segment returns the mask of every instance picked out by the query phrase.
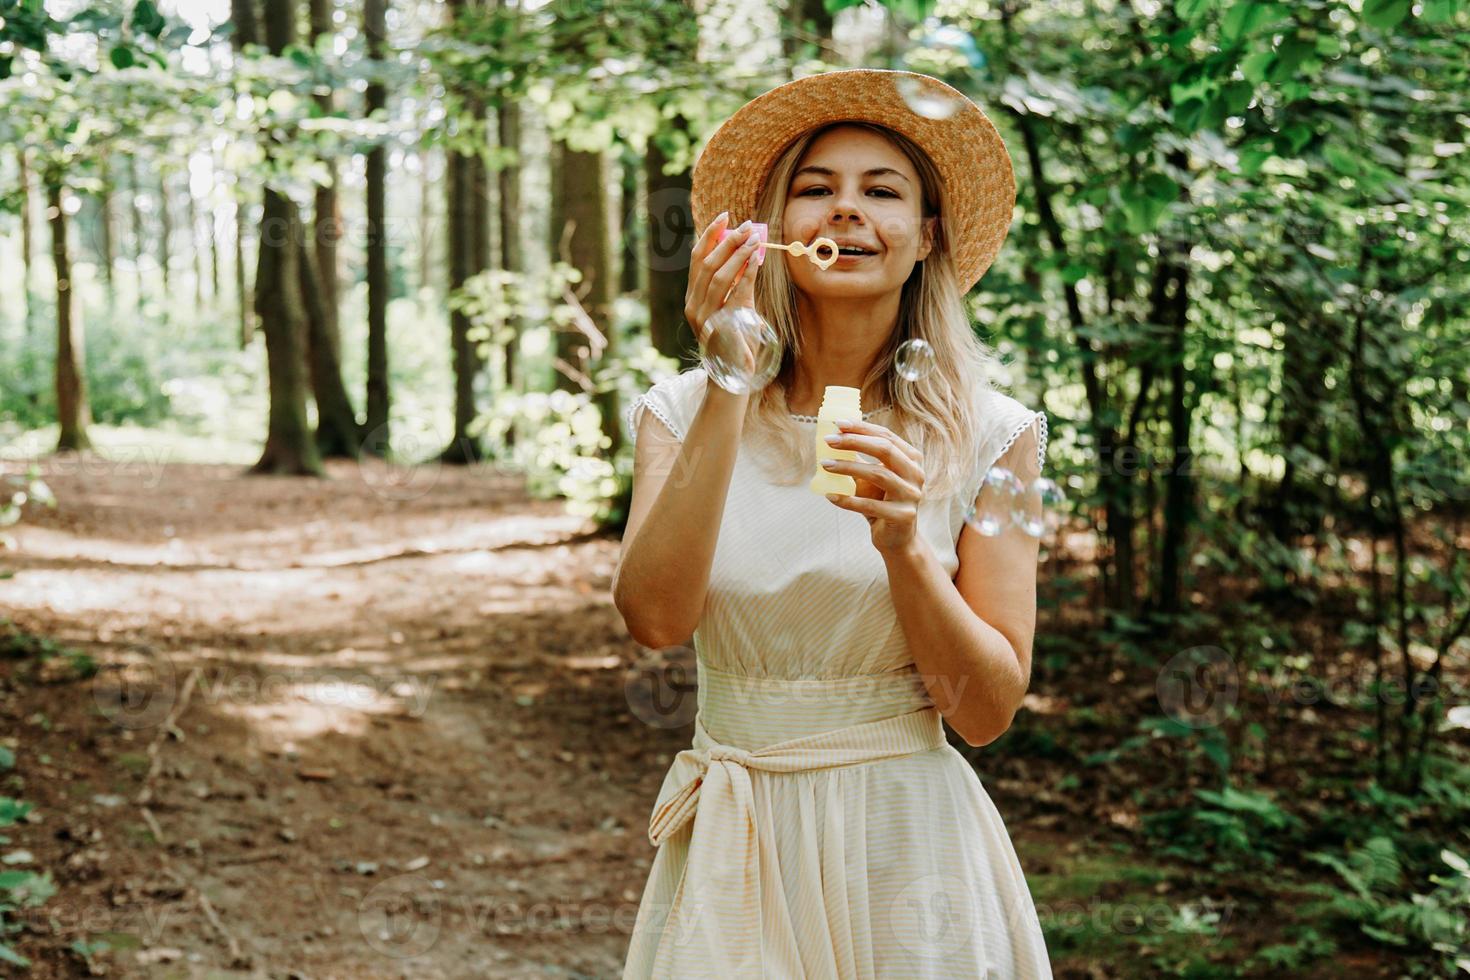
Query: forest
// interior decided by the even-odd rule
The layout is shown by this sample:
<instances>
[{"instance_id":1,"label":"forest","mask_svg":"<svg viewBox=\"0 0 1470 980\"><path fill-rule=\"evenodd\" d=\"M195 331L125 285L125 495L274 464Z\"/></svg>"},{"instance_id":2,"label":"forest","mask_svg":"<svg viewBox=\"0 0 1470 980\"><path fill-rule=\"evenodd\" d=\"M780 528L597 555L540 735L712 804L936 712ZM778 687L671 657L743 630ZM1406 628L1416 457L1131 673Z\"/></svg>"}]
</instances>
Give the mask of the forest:
<instances>
[{"instance_id":1,"label":"forest","mask_svg":"<svg viewBox=\"0 0 1470 980\"><path fill-rule=\"evenodd\" d=\"M651 650L633 641L609 594L634 480L628 407L654 384L702 362L684 307L695 240L690 177L708 137L747 101L791 79L854 66L924 72L979 104L1003 136L1016 172L1016 212L1000 255L964 301L975 332L1004 359L1004 383L1050 422L1045 472L1065 494L1041 548L1034 658L1023 710L993 744L959 747L1006 818L1059 978L1470 976L1470 43L1470 2L1444 0L0 0L0 974L22 976L617 977L650 862L648 811L692 721L693 646Z\"/></svg>"}]
</instances>

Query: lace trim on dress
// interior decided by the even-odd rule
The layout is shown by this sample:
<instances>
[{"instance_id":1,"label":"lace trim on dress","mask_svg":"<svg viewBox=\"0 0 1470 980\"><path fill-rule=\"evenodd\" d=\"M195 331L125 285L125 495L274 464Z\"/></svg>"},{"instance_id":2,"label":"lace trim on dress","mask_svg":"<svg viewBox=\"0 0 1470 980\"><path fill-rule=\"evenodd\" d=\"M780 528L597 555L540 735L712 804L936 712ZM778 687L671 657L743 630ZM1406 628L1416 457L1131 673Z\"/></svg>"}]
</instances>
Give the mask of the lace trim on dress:
<instances>
[{"instance_id":1,"label":"lace trim on dress","mask_svg":"<svg viewBox=\"0 0 1470 980\"><path fill-rule=\"evenodd\" d=\"M1031 413L1015 426L998 451L993 454L984 468L976 470L963 494L963 499L974 502L986 474L1009 450L1022 433L1039 422L1038 445L1037 449L1039 470L1044 468L1049 433L1046 412L1038 410Z\"/></svg>"},{"instance_id":2,"label":"lace trim on dress","mask_svg":"<svg viewBox=\"0 0 1470 980\"><path fill-rule=\"evenodd\" d=\"M813 415L805 415L788 412L788 415L795 420L805 422L817 422L817 417ZM885 405L862 414L863 420L866 421L872 416L886 411L890 406Z\"/></svg>"},{"instance_id":3,"label":"lace trim on dress","mask_svg":"<svg viewBox=\"0 0 1470 980\"><path fill-rule=\"evenodd\" d=\"M660 407L657 402L651 399L648 392L637 396L630 407L628 413L632 441L636 444L636 435L640 420L639 409L646 407L664 424L675 437L681 441L685 438L679 427L674 422Z\"/></svg>"}]
</instances>

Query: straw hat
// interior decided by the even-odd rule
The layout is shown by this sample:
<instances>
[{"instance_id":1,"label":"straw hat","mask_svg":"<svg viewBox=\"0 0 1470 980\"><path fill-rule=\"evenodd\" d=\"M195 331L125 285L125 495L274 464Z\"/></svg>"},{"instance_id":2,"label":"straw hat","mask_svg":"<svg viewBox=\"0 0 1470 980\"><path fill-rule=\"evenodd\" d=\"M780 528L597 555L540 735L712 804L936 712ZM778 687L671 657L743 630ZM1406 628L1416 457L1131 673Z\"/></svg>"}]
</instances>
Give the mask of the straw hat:
<instances>
[{"instance_id":1,"label":"straw hat","mask_svg":"<svg viewBox=\"0 0 1470 980\"><path fill-rule=\"evenodd\" d=\"M754 212L761 186L777 158L797 138L815 127L839 121L865 121L884 125L908 137L925 150L944 179L946 200L943 220L962 288L968 291L992 264L1008 232L1017 193L1012 163L1000 134L980 108L958 90L931 76L906 71L853 69L820 73L780 85L748 102L720 126L704 147L692 174L691 203L696 232L703 229L722 211L729 210L731 225L756 217Z\"/></svg>"}]
</instances>

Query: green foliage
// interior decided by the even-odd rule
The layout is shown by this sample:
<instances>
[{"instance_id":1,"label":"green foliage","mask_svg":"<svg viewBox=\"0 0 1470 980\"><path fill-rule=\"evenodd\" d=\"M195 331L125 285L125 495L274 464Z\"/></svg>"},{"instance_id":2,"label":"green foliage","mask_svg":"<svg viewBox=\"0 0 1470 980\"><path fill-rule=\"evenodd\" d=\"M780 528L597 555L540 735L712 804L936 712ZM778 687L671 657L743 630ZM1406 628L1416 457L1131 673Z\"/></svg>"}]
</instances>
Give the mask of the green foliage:
<instances>
[{"instance_id":1,"label":"green foliage","mask_svg":"<svg viewBox=\"0 0 1470 980\"><path fill-rule=\"evenodd\" d=\"M1227 785L1220 791L1196 789L1193 794L1204 805L1163 810L1143 815L1142 823L1145 833L1158 842L1163 854L1218 868L1257 868L1279 861L1302 835L1306 825L1300 818L1282 808L1276 800L1265 792Z\"/></svg>"},{"instance_id":2,"label":"green foliage","mask_svg":"<svg viewBox=\"0 0 1470 980\"><path fill-rule=\"evenodd\" d=\"M12 921L15 912L41 906L55 894L56 888L49 872L39 874L25 870L0 870L0 963L7 963L20 967L29 967L29 961L16 952L6 941L6 937L18 930L19 926ZM9 797L0 796L0 830L16 825L33 809L31 805ZM10 837L0 832L0 844L10 843Z\"/></svg>"},{"instance_id":3,"label":"green foliage","mask_svg":"<svg viewBox=\"0 0 1470 980\"><path fill-rule=\"evenodd\" d=\"M1327 886L1313 885L1310 890L1324 899L1303 910L1304 914L1323 915L1357 925L1364 934L1385 945L1406 950L1424 942L1432 951L1427 957L1445 971L1470 967L1470 866L1463 856L1446 847L1439 854L1440 867L1428 874L1430 891L1409 890L1404 863L1392 838L1379 835L1340 854L1317 850L1306 857L1334 870L1350 891L1345 894Z\"/></svg>"}]
</instances>

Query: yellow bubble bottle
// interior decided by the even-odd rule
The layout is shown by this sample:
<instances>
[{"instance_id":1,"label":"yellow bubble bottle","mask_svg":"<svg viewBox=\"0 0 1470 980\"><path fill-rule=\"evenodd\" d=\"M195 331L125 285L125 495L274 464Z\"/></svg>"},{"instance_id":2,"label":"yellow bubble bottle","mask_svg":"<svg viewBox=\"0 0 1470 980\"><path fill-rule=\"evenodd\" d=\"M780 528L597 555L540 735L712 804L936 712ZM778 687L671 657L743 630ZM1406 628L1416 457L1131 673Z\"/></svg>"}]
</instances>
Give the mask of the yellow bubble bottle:
<instances>
[{"instance_id":1,"label":"yellow bubble bottle","mask_svg":"<svg viewBox=\"0 0 1470 980\"><path fill-rule=\"evenodd\" d=\"M815 438L816 454L816 472L809 485L812 491L821 494L832 493L852 495L857 491L854 479L848 475L829 472L821 467L824 459L857 460L857 453L852 450L837 449L826 443L826 436L840 431L835 422L840 419L861 420L859 388L830 385L825 387L823 399L817 418Z\"/></svg>"}]
</instances>

